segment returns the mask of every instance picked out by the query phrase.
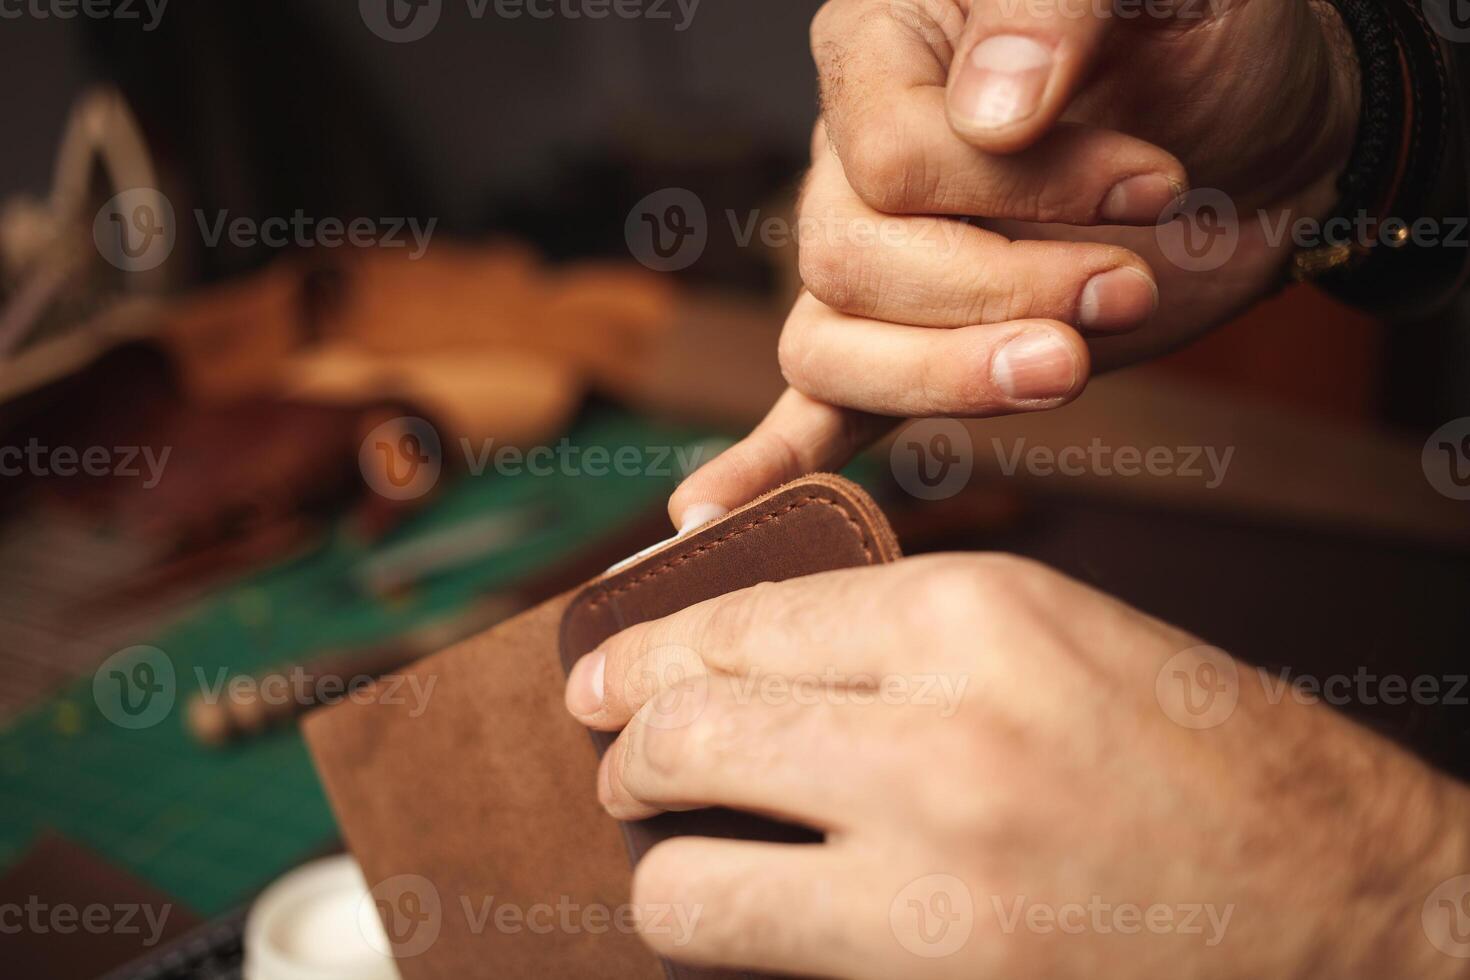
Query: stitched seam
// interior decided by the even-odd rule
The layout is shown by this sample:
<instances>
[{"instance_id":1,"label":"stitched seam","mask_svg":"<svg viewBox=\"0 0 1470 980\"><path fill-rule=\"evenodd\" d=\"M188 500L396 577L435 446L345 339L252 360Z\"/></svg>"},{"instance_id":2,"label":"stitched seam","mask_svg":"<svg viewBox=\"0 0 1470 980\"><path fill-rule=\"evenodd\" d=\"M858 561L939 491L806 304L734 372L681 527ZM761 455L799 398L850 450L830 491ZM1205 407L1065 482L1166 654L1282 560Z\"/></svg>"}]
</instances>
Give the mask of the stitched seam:
<instances>
[{"instance_id":1,"label":"stitched seam","mask_svg":"<svg viewBox=\"0 0 1470 980\"><path fill-rule=\"evenodd\" d=\"M670 559L632 579L623 585L611 590L605 590L586 604L589 609L607 602L614 596L633 590L648 581L717 548L725 543L754 529L777 521L795 510L813 503L823 504L837 510L844 520L856 530L866 559L871 563L873 559L873 554L862 525L838 502L830 498L818 496L807 496L799 499L776 511L734 528L720 537L680 556Z\"/></svg>"}]
</instances>

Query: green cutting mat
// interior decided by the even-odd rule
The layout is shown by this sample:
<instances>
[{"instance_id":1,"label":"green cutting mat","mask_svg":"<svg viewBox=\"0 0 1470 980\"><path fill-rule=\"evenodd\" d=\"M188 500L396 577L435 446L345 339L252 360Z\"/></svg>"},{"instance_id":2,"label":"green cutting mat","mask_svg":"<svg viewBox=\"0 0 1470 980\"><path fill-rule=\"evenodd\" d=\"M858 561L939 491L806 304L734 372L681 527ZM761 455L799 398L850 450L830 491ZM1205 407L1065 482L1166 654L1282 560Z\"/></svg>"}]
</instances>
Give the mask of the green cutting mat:
<instances>
[{"instance_id":1,"label":"green cutting mat","mask_svg":"<svg viewBox=\"0 0 1470 980\"><path fill-rule=\"evenodd\" d=\"M349 585L348 571L371 552L342 534L311 556L264 573L215 595L184 622L151 642L172 660L179 692L166 719L152 727L128 731L107 721L93 697L91 676L0 733L0 867L15 861L45 826L90 846L208 917L229 909L336 836L336 828L300 737L293 729L218 751L197 746L183 731L182 706L196 686L196 667L212 680L221 667L236 675L309 659L322 649L376 642L463 607L471 600L563 559L587 542L661 502L674 486L675 476L554 475L464 478L381 545L385 546L493 513L543 505L556 519L512 547L434 582L392 608L366 598ZM575 446L685 446L708 434L656 426L619 413L603 412L586 418L569 437Z\"/></svg>"}]
</instances>

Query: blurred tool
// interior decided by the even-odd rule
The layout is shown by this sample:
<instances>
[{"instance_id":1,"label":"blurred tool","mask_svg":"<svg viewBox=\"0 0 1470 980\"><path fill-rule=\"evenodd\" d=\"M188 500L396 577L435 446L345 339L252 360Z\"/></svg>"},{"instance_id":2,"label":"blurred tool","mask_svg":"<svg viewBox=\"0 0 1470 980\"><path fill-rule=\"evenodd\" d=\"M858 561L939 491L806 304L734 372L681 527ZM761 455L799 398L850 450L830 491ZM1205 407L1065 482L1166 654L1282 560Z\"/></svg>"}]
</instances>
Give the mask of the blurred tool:
<instances>
[{"instance_id":1,"label":"blurred tool","mask_svg":"<svg viewBox=\"0 0 1470 980\"><path fill-rule=\"evenodd\" d=\"M519 611L521 603L512 596L491 595L458 614L415 629L386 644L330 653L310 662L255 676L235 676L215 693L195 692L187 706L186 725L192 737L203 744L219 746L284 726L312 708L344 699L383 676L488 628Z\"/></svg>"},{"instance_id":2,"label":"blurred tool","mask_svg":"<svg viewBox=\"0 0 1470 980\"><path fill-rule=\"evenodd\" d=\"M78 314L89 290L78 286L98 277L88 271L101 265L93 237L98 204L113 193L135 189L141 204L147 195L162 199L150 154L137 122L120 93L108 85L84 91L72 108L56 160L50 197L44 202L22 197L6 201L0 212L0 269L11 288L0 318L0 360L8 357L33 339L44 327L69 328L86 327ZM116 280L114 291L157 292L166 282L165 268L137 269Z\"/></svg>"},{"instance_id":3,"label":"blurred tool","mask_svg":"<svg viewBox=\"0 0 1470 980\"><path fill-rule=\"evenodd\" d=\"M467 521L388 548L359 564L352 572L353 580L365 591L378 596L390 595L435 576L485 560L488 555L516 544L549 523L552 515L547 508L537 505L509 512L492 514Z\"/></svg>"}]
</instances>

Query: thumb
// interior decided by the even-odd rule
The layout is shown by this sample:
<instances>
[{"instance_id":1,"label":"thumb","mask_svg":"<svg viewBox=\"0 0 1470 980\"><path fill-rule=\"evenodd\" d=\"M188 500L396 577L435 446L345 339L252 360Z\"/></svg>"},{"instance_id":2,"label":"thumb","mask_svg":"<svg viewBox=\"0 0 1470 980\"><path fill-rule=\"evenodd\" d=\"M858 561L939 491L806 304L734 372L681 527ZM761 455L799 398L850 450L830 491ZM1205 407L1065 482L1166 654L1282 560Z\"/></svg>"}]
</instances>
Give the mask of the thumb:
<instances>
[{"instance_id":1,"label":"thumb","mask_svg":"<svg viewBox=\"0 0 1470 980\"><path fill-rule=\"evenodd\" d=\"M947 105L951 125L962 138L983 150L1009 154L1033 144L1055 123L1085 81L1112 22L1092 5L1068 3L1063 0L975 0L952 66L947 87Z\"/></svg>"}]
</instances>

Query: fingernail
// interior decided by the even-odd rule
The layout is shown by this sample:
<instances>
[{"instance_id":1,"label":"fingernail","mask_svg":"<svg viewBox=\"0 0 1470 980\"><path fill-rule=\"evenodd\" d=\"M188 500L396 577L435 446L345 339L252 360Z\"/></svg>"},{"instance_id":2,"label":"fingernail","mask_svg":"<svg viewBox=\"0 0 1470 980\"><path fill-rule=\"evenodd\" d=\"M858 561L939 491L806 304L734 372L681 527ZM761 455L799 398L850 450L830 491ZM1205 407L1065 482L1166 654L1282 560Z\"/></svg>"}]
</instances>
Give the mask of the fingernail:
<instances>
[{"instance_id":1,"label":"fingernail","mask_svg":"<svg viewBox=\"0 0 1470 980\"><path fill-rule=\"evenodd\" d=\"M1145 174L1124 179L1110 189L1099 208L1100 221L1130 224L1157 224L1167 220L1183 193L1182 186L1170 178L1157 174Z\"/></svg>"},{"instance_id":2,"label":"fingernail","mask_svg":"<svg viewBox=\"0 0 1470 980\"><path fill-rule=\"evenodd\" d=\"M1034 115L1038 110L1054 67L1053 50L1033 39L1019 35L998 35L985 40L975 47L960 70L953 94L955 113L979 129L1002 129Z\"/></svg>"},{"instance_id":3,"label":"fingernail","mask_svg":"<svg viewBox=\"0 0 1470 980\"><path fill-rule=\"evenodd\" d=\"M723 517L728 513L728 509L717 504L709 503L697 503L690 506L684 511L683 520L678 533L682 536L710 522Z\"/></svg>"},{"instance_id":4,"label":"fingernail","mask_svg":"<svg viewBox=\"0 0 1470 980\"><path fill-rule=\"evenodd\" d=\"M1077 380L1078 364L1071 346L1052 330L1032 330L1009 341L996 356L992 365L993 381L1011 398L1022 400L1040 400L1061 397L1071 392Z\"/></svg>"},{"instance_id":5,"label":"fingernail","mask_svg":"<svg viewBox=\"0 0 1470 980\"><path fill-rule=\"evenodd\" d=\"M575 664L568 678L566 693L566 705L572 714L579 717L591 716L600 711L603 705L606 662L605 654L598 650L585 656Z\"/></svg>"},{"instance_id":6,"label":"fingernail","mask_svg":"<svg viewBox=\"0 0 1470 980\"><path fill-rule=\"evenodd\" d=\"M599 766L597 794L599 803L606 809L610 807L613 801L611 777L611 768L613 761L613 753L617 751L616 747L609 749Z\"/></svg>"},{"instance_id":7,"label":"fingernail","mask_svg":"<svg viewBox=\"0 0 1470 980\"><path fill-rule=\"evenodd\" d=\"M1086 284L1080 296L1077 311L1077 326L1082 329L1095 330L1119 330L1140 325L1154 313L1159 301L1158 288L1152 279L1137 269L1124 267L1094 276Z\"/></svg>"}]
</instances>

